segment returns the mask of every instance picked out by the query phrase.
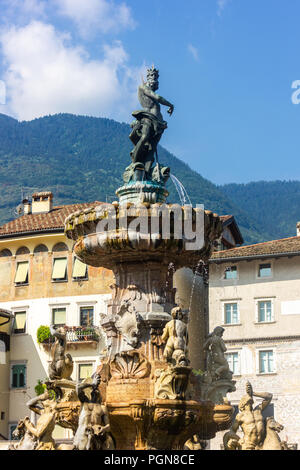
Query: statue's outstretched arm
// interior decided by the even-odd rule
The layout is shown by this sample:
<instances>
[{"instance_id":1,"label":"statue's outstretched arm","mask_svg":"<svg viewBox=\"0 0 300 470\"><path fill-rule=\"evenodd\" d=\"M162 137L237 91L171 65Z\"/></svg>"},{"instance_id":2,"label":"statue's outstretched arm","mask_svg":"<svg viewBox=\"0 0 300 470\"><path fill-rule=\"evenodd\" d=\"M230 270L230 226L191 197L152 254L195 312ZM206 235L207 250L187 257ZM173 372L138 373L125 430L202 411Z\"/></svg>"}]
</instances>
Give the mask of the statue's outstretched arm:
<instances>
[{"instance_id":1,"label":"statue's outstretched arm","mask_svg":"<svg viewBox=\"0 0 300 470\"><path fill-rule=\"evenodd\" d=\"M44 409L42 402L43 401L49 398L49 394L47 390L42 394L37 396L29 400L26 404L26 405L30 410L36 412L37 414L41 413L39 412Z\"/></svg>"},{"instance_id":2,"label":"statue's outstretched arm","mask_svg":"<svg viewBox=\"0 0 300 470\"><path fill-rule=\"evenodd\" d=\"M273 397L274 396L270 393L266 392L253 392L253 396L260 397L258 398L263 398L263 400L261 404L256 407L256 408L260 408L262 410L266 408L270 403Z\"/></svg>"},{"instance_id":3,"label":"statue's outstretched arm","mask_svg":"<svg viewBox=\"0 0 300 470\"><path fill-rule=\"evenodd\" d=\"M88 388L92 388L93 386L92 384L82 383L77 383L76 388L76 392L81 403L84 403L89 401L87 397L84 392L85 389Z\"/></svg>"},{"instance_id":4,"label":"statue's outstretched arm","mask_svg":"<svg viewBox=\"0 0 300 470\"><path fill-rule=\"evenodd\" d=\"M152 90L145 87L143 91L144 91L145 95L146 95L162 105L169 106L170 110L170 113L171 115L174 109L174 105L167 100L161 96L152 91Z\"/></svg>"}]
</instances>

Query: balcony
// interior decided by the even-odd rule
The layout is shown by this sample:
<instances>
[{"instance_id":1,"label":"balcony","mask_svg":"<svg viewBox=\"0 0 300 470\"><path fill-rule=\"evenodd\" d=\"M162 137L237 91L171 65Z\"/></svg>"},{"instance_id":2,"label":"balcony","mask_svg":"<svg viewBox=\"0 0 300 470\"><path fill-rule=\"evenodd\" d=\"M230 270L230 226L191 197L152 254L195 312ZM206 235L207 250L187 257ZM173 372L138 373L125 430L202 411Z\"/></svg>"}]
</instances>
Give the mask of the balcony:
<instances>
[{"instance_id":1,"label":"balcony","mask_svg":"<svg viewBox=\"0 0 300 470\"><path fill-rule=\"evenodd\" d=\"M100 337L96 327L82 327L84 326L77 327L73 327L62 325L58 326L64 326L67 332L66 338L67 344L67 350L73 349L77 349L80 347L91 347L96 349L99 342ZM44 340L41 344L42 344L44 348L50 350L52 345L55 341L55 336L50 335L48 339Z\"/></svg>"}]
</instances>

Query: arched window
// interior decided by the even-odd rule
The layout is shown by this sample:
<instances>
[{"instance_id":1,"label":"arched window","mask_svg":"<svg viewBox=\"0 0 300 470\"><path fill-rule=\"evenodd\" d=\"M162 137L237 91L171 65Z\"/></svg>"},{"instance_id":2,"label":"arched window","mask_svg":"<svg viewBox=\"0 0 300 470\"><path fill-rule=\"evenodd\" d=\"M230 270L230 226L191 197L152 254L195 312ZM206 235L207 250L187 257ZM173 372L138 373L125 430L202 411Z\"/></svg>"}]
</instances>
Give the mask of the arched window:
<instances>
[{"instance_id":1,"label":"arched window","mask_svg":"<svg viewBox=\"0 0 300 470\"><path fill-rule=\"evenodd\" d=\"M48 252L48 248L44 244L41 244L37 245L34 249L34 254L38 254Z\"/></svg>"},{"instance_id":2,"label":"arched window","mask_svg":"<svg viewBox=\"0 0 300 470\"><path fill-rule=\"evenodd\" d=\"M10 250L8 249L2 249L4 250L0 251L0 257L8 257L12 256L12 254Z\"/></svg>"},{"instance_id":3,"label":"arched window","mask_svg":"<svg viewBox=\"0 0 300 470\"><path fill-rule=\"evenodd\" d=\"M57 243L55 246L54 246L52 251L55 252L69 251L68 250L68 248L66 244L62 242Z\"/></svg>"},{"instance_id":4,"label":"arched window","mask_svg":"<svg viewBox=\"0 0 300 470\"><path fill-rule=\"evenodd\" d=\"M16 255L20 255L29 254L30 252L30 250L25 246L23 246L19 248L18 249L16 253Z\"/></svg>"}]
</instances>

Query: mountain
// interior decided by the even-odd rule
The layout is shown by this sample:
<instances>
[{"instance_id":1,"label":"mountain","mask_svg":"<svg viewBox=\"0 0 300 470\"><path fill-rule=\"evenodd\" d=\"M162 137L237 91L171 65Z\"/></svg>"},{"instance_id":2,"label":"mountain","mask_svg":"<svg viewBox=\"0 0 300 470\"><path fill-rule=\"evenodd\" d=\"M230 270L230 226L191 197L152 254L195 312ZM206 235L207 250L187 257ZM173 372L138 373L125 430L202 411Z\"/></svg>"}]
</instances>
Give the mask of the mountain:
<instances>
[{"instance_id":1,"label":"mountain","mask_svg":"<svg viewBox=\"0 0 300 470\"><path fill-rule=\"evenodd\" d=\"M56 205L77 202L86 202L97 200L112 202L116 198L115 191L122 183L122 174L125 168L130 162L130 152L132 145L129 139L130 125L108 119L64 114L47 116L29 121L20 122L0 113L0 185L1 189L0 212L0 225L16 216L15 209L25 195L29 196L36 190L53 190ZM241 211L239 201L233 202L223 190L204 178L161 146L158 150L159 161L171 167L171 171L184 185L190 197L192 204L204 204L205 209L209 209L221 215L234 214L247 242L263 241L268 235L256 221L256 217L249 216L247 208ZM167 184L170 194L168 202L180 202L171 179Z\"/></svg>"},{"instance_id":2,"label":"mountain","mask_svg":"<svg viewBox=\"0 0 300 470\"><path fill-rule=\"evenodd\" d=\"M268 182L264 181L254 182L246 184L230 184L219 186L219 189L234 203L239 205L240 209L247 212L249 216L255 219L259 231L264 230L270 234L267 240L289 237L296 235L296 224L300 219L300 181L282 181L281 180Z\"/></svg>"}]
</instances>

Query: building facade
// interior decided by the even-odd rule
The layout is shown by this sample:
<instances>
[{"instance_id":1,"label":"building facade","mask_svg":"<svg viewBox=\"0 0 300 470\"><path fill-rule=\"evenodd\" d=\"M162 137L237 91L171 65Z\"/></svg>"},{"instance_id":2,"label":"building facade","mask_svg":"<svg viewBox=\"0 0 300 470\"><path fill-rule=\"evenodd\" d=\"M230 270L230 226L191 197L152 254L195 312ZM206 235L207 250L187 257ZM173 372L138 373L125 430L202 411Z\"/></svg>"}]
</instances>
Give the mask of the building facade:
<instances>
[{"instance_id":1,"label":"building facade","mask_svg":"<svg viewBox=\"0 0 300 470\"><path fill-rule=\"evenodd\" d=\"M236 381L236 392L232 393L228 397L233 405L237 406L240 399L245 393L245 384L248 379L252 383L254 390L271 392L274 397L265 414L273 415L285 427L280 437L300 446L300 372L298 364L300 359L300 236L289 238L215 252L210 260L209 305L209 318L210 330L219 325L225 327L224 338L227 349L227 359ZM220 439L214 441L215 448L220 448Z\"/></svg>"},{"instance_id":2,"label":"building facade","mask_svg":"<svg viewBox=\"0 0 300 470\"><path fill-rule=\"evenodd\" d=\"M25 403L36 394L35 388L39 380L45 379L48 374L48 365L51 360L49 339L44 339L43 327L66 325L68 329L67 338L67 347L74 360L73 380L80 380L92 374L96 369L106 345L100 328L100 317L106 310L106 301L110 296L110 286L113 282L112 273L108 270L86 266L73 256L71 243L64 235L64 221L66 216L80 208L91 206L87 204L52 207L52 193L36 193L33 197L32 204L25 204L25 214L0 228L0 308L11 311L15 320L6 326L6 335L10 336L10 346L5 358L6 366L1 367L1 401L0 412L6 416L0 431L3 437L10 439L19 419L29 414ZM59 427L56 431L56 437L66 437L65 431ZM37 334L40 328L39 339Z\"/></svg>"}]
</instances>

